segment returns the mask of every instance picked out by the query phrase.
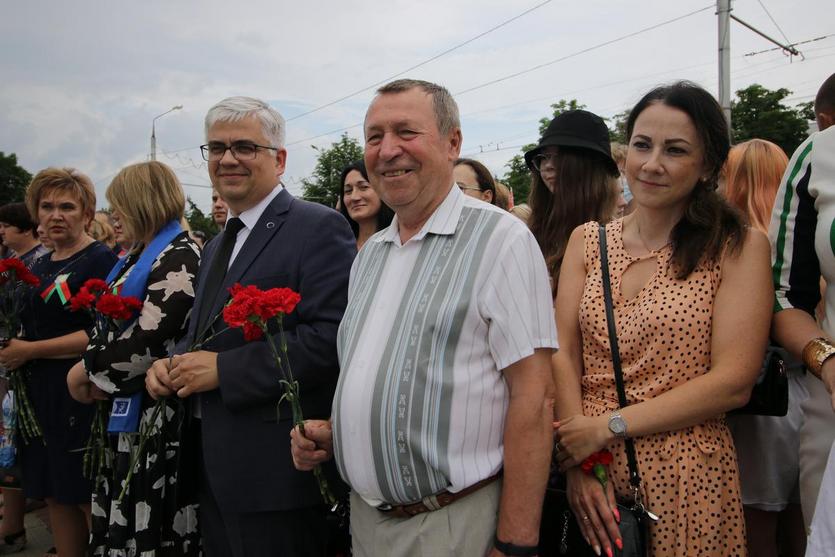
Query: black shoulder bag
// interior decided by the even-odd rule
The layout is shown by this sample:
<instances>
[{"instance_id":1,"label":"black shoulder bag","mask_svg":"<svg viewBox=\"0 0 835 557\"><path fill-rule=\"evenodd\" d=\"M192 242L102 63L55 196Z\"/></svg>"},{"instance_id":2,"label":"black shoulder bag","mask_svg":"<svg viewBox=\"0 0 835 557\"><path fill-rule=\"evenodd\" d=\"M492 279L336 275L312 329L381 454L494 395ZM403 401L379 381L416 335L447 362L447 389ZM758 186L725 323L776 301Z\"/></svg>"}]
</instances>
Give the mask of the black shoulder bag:
<instances>
[{"instance_id":1,"label":"black shoulder bag","mask_svg":"<svg viewBox=\"0 0 835 557\"><path fill-rule=\"evenodd\" d=\"M553 472L556 460L552 458L552 473L544 505L540 535L540 557L572 555L570 556L590 557L596 555L584 539L565 493L563 476ZM619 527L623 544L623 550L613 547L615 557L644 557L648 555L649 542L648 529L650 523L658 520L657 516L647 510L642 501L642 482L638 467L633 440L628 438L624 440L632 491L631 500L617 501L620 517ZM605 229L604 225L600 225L599 234L602 278L608 328L615 379L620 408L628 406L624 385L616 331L609 273ZM556 530L552 527L556 521Z\"/></svg>"},{"instance_id":2,"label":"black shoulder bag","mask_svg":"<svg viewBox=\"0 0 835 557\"><path fill-rule=\"evenodd\" d=\"M783 349L772 344L767 348L763 365L757 381L753 387L749 402L743 407L732 410L727 414L736 415L786 416L788 408L788 378L785 364L785 360L788 356Z\"/></svg>"}]
</instances>

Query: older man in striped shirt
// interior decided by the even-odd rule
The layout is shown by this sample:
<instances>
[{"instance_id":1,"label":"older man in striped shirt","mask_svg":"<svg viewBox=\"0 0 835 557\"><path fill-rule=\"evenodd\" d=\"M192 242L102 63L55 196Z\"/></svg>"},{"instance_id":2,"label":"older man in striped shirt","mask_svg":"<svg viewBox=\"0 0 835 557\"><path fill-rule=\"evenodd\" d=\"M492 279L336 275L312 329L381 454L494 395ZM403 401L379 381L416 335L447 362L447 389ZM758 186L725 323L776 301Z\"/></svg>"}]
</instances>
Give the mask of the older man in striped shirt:
<instances>
[{"instance_id":1,"label":"older man in striped shirt","mask_svg":"<svg viewBox=\"0 0 835 557\"><path fill-rule=\"evenodd\" d=\"M367 113L365 161L373 187L396 214L391 226L369 239L353 265L348 306L338 334L341 373L330 422L307 422L307 439L293 432L293 450L297 468L308 469L334 454L341 473L351 487L351 522L355 556L453 555L536 555L540 517L551 452L553 408L550 356L557 345L547 271L537 243L522 223L504 211L464 195L453 182L453 163L459 156L462 139L456 104L446 89L432 83L401 79L380 88Z\"/></svg>"}]
</instances>

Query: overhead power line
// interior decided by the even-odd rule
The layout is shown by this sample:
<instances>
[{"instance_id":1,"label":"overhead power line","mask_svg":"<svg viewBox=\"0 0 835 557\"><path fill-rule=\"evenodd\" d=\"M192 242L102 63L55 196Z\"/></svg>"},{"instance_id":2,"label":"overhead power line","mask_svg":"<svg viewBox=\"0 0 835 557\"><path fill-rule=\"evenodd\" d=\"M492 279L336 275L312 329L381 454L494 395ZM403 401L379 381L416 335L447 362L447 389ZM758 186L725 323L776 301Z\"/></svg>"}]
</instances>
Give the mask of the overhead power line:
<instances>
[{"instance_id":1,"label":"overhead power line","mask_svg":"<svg viewBox=\"0 0 835 557\"><path fill-rule=\"evenodd\" d=\"M456 96L464 94L504 81L514 78L581 55L621 41L678 21L692 16L699 13L713 8L714 4L705 7L654 25L639 30L598 44L541 64L519 71L455 93Z\"/></svg>"},{"instance_id":2,"label":"overhead power line","mask_svg":"<svg viewBox=\"0 0 835 557\"><path fill-rule=\"evenodd\" d=\"M381 85L438 59L497 30L553 1L551 0L546 0L534 6L511 18L502 22L487 30L465 41L447 49L423 61L389 77L327 103L287 119L287 121L292 121L336 104Z\"/></svg>"},{"instance_id":3,"label":"overhead power line","mask_svg":"<svg viewBox=\"0 0 835 557\"><path fill-rule=\"evenodd\" d=\"M686 18L714 7L711 5L642 29L614 39L601 43L562 57L507 76L502 77L483 84L472 87L454 94L459 95L473 91L501 81L505 81L557 63L603 47L641 34ZM300 140L289 143L286 146L291 146L317 139L358 127L363 125L361 122L350 126L327 132ZM376 85L376 84L366 89L366 90Z\"/></svg>"},{"instance_id":4,"label":"overhead power line","mask_svg":"<svg viewBox=\"0 0 835 557\"><path fill-rule=\"evenodd\" d=\"M780 33L786 42L787 43L791 43L791 42L781 28L777 22L774 18L770 13L761 0L757 0L759 4Z\"/></svg>"},{"instance_id":5,"label":"overhead power line","mask_svg":"<svg viewBox=\"0 0 835 557\"><path fill-rule=\"evenodd\" d=\"M792 47L822 40L835 36L835 34L826 35L787 45L788 46ZM746 54L743 56L752 56L764 53L771 52L778 50L784 50L784 47L774 47L768 49L752 52Z\"/></svg>"}]
</instances>

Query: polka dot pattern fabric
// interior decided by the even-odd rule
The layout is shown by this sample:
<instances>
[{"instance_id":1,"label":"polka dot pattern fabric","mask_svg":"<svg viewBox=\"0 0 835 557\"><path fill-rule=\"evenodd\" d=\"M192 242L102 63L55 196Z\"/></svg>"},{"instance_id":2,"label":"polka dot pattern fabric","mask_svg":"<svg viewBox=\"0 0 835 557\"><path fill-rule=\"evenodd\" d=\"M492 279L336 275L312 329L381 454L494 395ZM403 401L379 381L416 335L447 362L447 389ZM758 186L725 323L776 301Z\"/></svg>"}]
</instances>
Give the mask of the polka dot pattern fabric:
<instances>
[{"instance_id":1,"label":"polka dot pattern fabric","mask_svg":"<svg viewBox=\"0 0 835 557\"><path fill-rule=\"evenodd\" d=\"M607 225L607 241L614 307L626 394L630 404L640 403L706 373L709 369L712 306L721 277L721 265L700 265L687 280L676 280L669 268L671 249L669 245L640 258L627 254L622 242L622 219ZM655 557L716 556L746 556L745 534L735 449L723 415L695 426L634 439L647 507L661 518L651 529L651 554ZM585 224L585 259L587 274L580 310L584 365L582 384L584 414L590 416L607 415L619 407L611 358L603 297L597 222ZM621 293L621 278L630 264L648 258L656 258L656 271L637 295L627 300ZM628 470L623 441L616 441L609 448L615 457L609 472L618 497L630 497Z\"/></svg>"}]
</instances>

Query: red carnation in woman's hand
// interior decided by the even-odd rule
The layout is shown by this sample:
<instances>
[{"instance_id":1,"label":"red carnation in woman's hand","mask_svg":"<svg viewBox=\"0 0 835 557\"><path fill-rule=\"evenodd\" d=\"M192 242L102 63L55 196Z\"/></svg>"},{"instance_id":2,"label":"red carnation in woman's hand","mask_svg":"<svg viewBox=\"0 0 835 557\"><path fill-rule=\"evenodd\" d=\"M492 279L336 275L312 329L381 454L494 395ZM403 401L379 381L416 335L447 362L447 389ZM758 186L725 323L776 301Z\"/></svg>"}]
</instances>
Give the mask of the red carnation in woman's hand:
<instances>
[{"instance_id":1,"label":"red carnation in woman's hand","mask_svg":"<svg viewBox=\"0 0 835 557\"><path fill-rule=\"evenodd\" d=\"M90 278L83 284L82 288L87 290L90 293L95 294L103 292L108 290L108 285L104 280L96 278Z\"/></svg>"},{"instance_id":2,"label":"red carnation in woman's hand","mask_svg":"<svg viewBox=\"0 0 835 557\"><path fill-rule=\"evenodd\" d=\"M0 284L4 284L10 280L17 280L33 286L41 284L39 278L31 272L21 260L17 258L5 258L0 261Z\"/></svg>"},{"instance_id":3,"label":"red carnation in woman's hand","mask_svg":"<svg viewBox=\"0 0 835 557\"><path fill-rule=\"evenodd\" d=\"M71 298L71 311L88 310L92 309L93 305L95 302L96 298L86 287L82 287L76 295Z\"/></svg>"},{"instance_id":4,"label":"red carnation in woman's hand","mask_svg":"<svg viewBox=\"0 0 835 557\"><path fill-rule=\"evenodd\" d=\"M592 454L581 463L581 468L585 473L594 475L603 487L605 493L608 477L606 468L613 460L613 456L607 448Z\"/></svg>"},{"instance_id":5,"label":"red carnation in woman's hand","mask_svg":"<svg viewBox=\"0 0 835 557\"><path fill-rule=\"evenodd\" d=\"M136 297L123 297L112 294L106 293L101 295L96 305L96 310L103 315L115 320L123 320L131 318L134 312L140 308L142 304Z\"/></svg>"}]
</instances>

